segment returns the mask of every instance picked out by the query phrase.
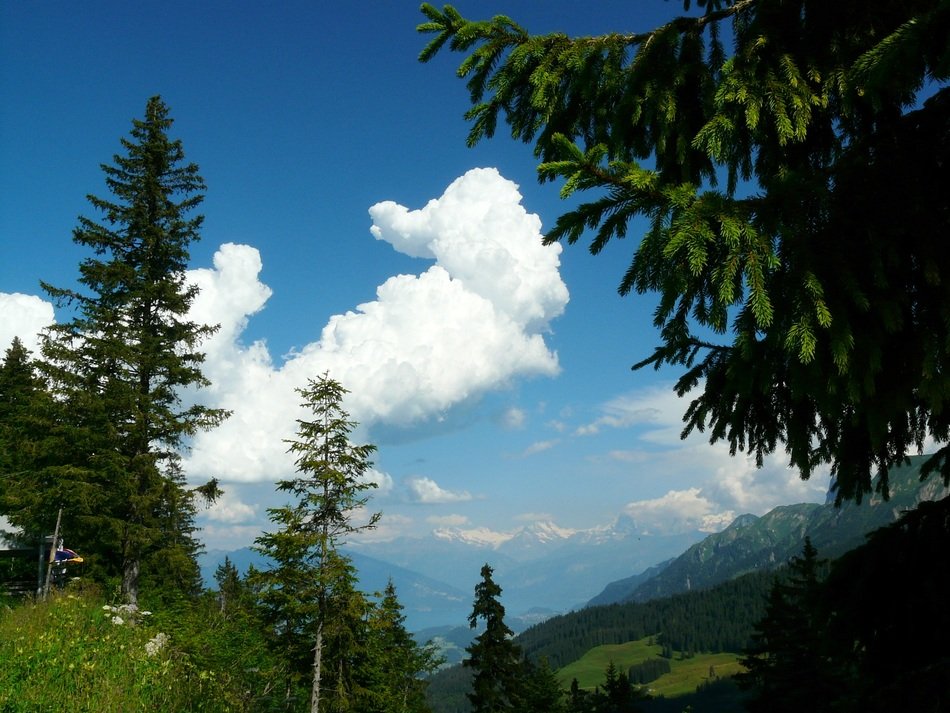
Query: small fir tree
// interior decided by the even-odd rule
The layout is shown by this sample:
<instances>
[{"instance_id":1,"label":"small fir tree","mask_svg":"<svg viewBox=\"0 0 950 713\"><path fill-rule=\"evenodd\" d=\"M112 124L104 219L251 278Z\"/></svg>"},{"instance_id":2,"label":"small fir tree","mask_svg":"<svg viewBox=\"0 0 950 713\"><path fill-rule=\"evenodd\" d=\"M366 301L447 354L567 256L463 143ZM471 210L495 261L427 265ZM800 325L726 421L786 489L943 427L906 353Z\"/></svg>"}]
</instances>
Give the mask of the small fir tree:
<instances>
[{"instance_id":1,"label":"small fir tree","mask_svg":"<svg viewBox=\"0 0 950 713\"><path fill-rule=\"evenodd\" d=\"M493 569L486 563L481 570L481 581L476 585L473 610L469 617L470 628L476 628L481 620L485 628L466 649L469 655L462 663L473 670L472 691L468 695L474 713L498 713L516 710L515 705L520 692L521 680L520 648L513 641L513 631L504 623L505 610L500 601L502 589L492 578Z\"/></svg>"},{"instance_id":2,"label":"small fir tree","mask_svg":"<svg viewBox=\"0 0 950 713\"><path fill-rule=\"evenodd\" d=\"M364 709L365 713L429 713L425 698L426 681L422 678L436 669L442 660L431 645L420 646L406 629L403 608L396 595L395 587L390 579L381 599L370 612L368 624L369 655L367 669L368 702Z\"/></svg>"},{"instance_id":3,"label":"small fir tree","mask_svg":"<svg viewBox=\"0 0 950 713\"><path fill-rule=\"evenodd\" d=\"M309 657L310 711L314 713L344 708L352 698L356 680L353 675L354 643L361 638L357 630L363 626L367 607L365 599L355 588L355 574L350 561L338 551L347 536L375 527L380 513L374 513L362 524L354 520L367 502L366 491L376 486L364 477L372 464L370 460L375 445L353 445L349 437L356 425L341 406L346 389L325 374L298 391L304 408L313 415L313 420L298 419L298 437L289 441L289 451L295 455L298 477L278 482L278 490L293 495L295 503L269 510L270 519L278 526L276 531L259 536L255 549L275 563L272 568L258 574L258 594L281 647L289 654L297 675L301 675Z\"/></svg>"},{"instance_id":4,"label":"small fir tree","mask_svg":"<svg viewBox=\"0 0 950 713\"><path fill-rule=\"evenodd\" d=\"M568 709L565 694L546 658L542 657L537 664L526 658L522 662L522 680L517 702L517 710L522 713L567 713Z\"/></svg>"}]
</instances>

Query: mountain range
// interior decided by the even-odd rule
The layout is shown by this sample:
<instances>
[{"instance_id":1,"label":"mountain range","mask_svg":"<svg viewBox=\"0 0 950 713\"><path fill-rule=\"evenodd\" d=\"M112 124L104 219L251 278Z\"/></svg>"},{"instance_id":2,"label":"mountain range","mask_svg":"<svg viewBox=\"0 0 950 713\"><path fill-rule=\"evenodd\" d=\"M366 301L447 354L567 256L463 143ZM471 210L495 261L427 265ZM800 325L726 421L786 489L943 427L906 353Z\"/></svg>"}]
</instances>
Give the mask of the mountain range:
<instances>
[{"instance_id":1,"label":"mountain range","mask_svg":"<svg viewBox=\"0 0 950 713\"><path fill-rule=\"evenodd\" d=\"M652 569L608 584L602 592L589 601L588 606L633 601L645 601L669 596L696 588L707 588L749 572L773 569L800 553L805 536L809 537L822 558L833 559L863 543L868 533L897 519L900 514L917 506L920 502L934 500L950 495L950 491L937 475L921 482L919 469L928 456L915 456L905 465L892 470L889 475L889 499L874 494L861 504L848 503L836 508L830 495L826 504L805 503L778 507L761 516L747 514L739 516L723 531L711 535L690 547L679 556Z\"/></svg>"},{"instance_id":2,"label":"mountain range","mask_svg":"<svg viewBox=\"0 0 950 713\"><path fill-rule=\"evenodd\" d=\"M648 567L677 555L702 538L705 533L694 531L673 535L650 535L642 532L633 519L623 515L608 526L582 530L568 530L550 522L538 522L507 534L502 538L481 536L479 531L455 529L438 529L429 538L400 538L385 542L354 544L350 548L363 554L447 583L454 588L468 592L466 603L470 606L471 596L483 565L488 563L494 570L493 579L503 588L502 601L511 616L521 616L530 610L540 608L555 613L581 607L602 588L604 582ZM461 620L437 622L441 624L458 624Z\"/></svg>"},{"instance_id":3,"label":"mountain range","mask_svg":"<svg viewBox=\"0 0 950 713\"><path fill-rule=\"evenodd\" d=\"M573 531L549 522L539 522L502 535L485 531L442 528L434 531L430 537L400 538L385 542L350 543L346 549L358 572L361 588L368 592L381 591L390 578L394 582L410 631L465 624L470 612L474 588L484 564L492 565L495 580L503 587L502 599L511 619L523 628L551 615L583 606L608 581L648 567L677 555L704 536L698 531L666 536L644 535L631 518L622 516L609 526ZM251 563L260 568L267 565L261 556L249 548L232 551L214 550L200 556L199 562L206 584L213 583L214 570L228 557L242 573Z\"/></svg>"},{"instance_id":4,"label":"mountain range","mask_svg":"<svg viewBox=\"0 0 950 713\"><path fill-rule=\"evenodd\" d=\"M397 538L389 541L352 543L345 549L357 568L361 589L380 592L391 578L396 587L409 630L457 638L465 633L449 633L453 627L465 626L481 567L488 562L503 591L501 599L511 627L519 631L550 616L591 605L650 600L731 580L744 573L775 568L800 553L804 536L809 536L822 557L833 558L862 543L867 532L894 521L900 513L925 500L934 500L950 493L938 477L920 483L919 470L925 455L890 473L890 499L874 495L860 505L846 504L837 509L832 502L780 506L763 515L742 514L722 531L711 535L697 531L662 536L644 533L631 517L621 516L608 526L583 530L566 529L550 522L538 522L501 535L487 530L442 528L427 537ZM248 548L229 552L212 550L199 559L206 584L212 584L214 571L227 555L242 572L251 564L266 566L260 556Z\"/></svg>"}]
</instances>

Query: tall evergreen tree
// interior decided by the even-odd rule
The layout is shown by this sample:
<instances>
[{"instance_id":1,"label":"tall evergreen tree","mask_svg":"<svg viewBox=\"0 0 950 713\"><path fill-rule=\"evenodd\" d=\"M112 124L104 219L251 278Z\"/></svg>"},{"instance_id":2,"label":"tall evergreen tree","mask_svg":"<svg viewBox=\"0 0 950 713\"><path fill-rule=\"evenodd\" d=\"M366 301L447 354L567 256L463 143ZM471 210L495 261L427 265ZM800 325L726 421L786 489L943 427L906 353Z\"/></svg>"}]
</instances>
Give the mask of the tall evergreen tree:
<instances>
[{"instance_id":1,"label":"tall evergreen tree","mask_svg":"<svg viewBox=\"0 0 950 713\"><path fill-rule=\"evenodd\" d=\"M755 629L753 650L742 662L747 670L739 676L742 685L755 690L757 698L748 704L751 711L772 711L776 713L808 710L817 712L828 710L838 687L834 678L834 665L826 656L827 648L823 640L827 624L822 606L821 575L823 564L810 540L806 537L801 556L793 558L786 572L775 582L770 592L765 616Z\"/></svg>"},{"instance_id":2,"label":"tall evergreen tree","mask_svg":"<svg viewBox=\"0 0 950 713\"><path fill-rule=\"evenodd\" d=\"M349 437L355 426L341 404L347 389L325 374L298 390L304 408L311 413L313 420L298 419L297 438L289 440L289 451L296 456L297 477L279 481L278 490L294 496L294 503L267 511L278 530L258 537L255 549L275 563L272 568L259 574L259 595L282 646L294 660L298 674L309 662L310 712L345 710L352 696L354 681L352 667L354 643L361 638L355 631L363 625L367 607L365 599L355 588L355 574L351 563L338 549L347 536L375 527L380 515L375 512L362 524L356 520L368 499L364 492L376 486L364 477L372 464L370 460L375 445L353 445Z\"/></svg>"},{"instance_id":3,"label":"tall evergreen tree","mask_svg":"<svg viewBox=\"0 0 950 713\"><path fill-rule=\"evenodd\" d=\"M48 467L57 462L60 451L56 442L53 422L55 403L30 353L19 338L14 338L0 365L0 511L19 532L19 540L36 543L42 535L52 533L58 510L66 501L65 492L73 490Z\"/></svg>"},{"instance_id":4,"label":"tall evergreen tree","mask_svg":"<svg viewBox=\"0 0 950 713\"><path fill-rule=\"evenodd\" d=\"M466 649L469 655L462 663L473 670L472 690L468 697L471 703L473 713L499 713L516 710L515 705L520 693L521 683L521 659L520 650L513 640L513 631L504 623L505 610L499 599L503 589L492 579L493 569L486 563L481 570L481 581L476 585L473 610L469 617L470 627L475 629L482 620L484 629Z\"/></svg>"},{"instance_id":5,"label":"tall evergreen tree","mask_svg":"<svg viewBox=\"0 0 950 713\"><path fill-rule=\"evenodd\" d=\"M544 240L574 243L589 231L591 253L644 225L619 292L658 292L654 322L660 333L659 346L635 367L673 365L682 369L675 391L694 395L685 415L686 431L709 429L710 439L763 457L782 448L803 477L830 463L839 499L858 499L871 490L874 471L886 496L888 470L931 437L942 444L950 441L950 410L943 407L950 376L950 257L932 236L950 233L950 4L945 0L683 0L684 14L652 30L573 38L561 33L534 35L504 15L483 22L466 20L452 7L423 4L420 31L433 37L419 57L428 62L445 47L466 55L458 70L471 93L469 145L493 136L502 118L515 138L534 145L541 180L563 180L562 196L588 192L592 197L561 216ZM929 463L950 480L950 445Z\"/></svg>"},{"instance_id":6,"label":"tall evergreen tree","mask_svg":"<svg viewBox=\"0 0 950 713\"><path fill-rule=\"evenodd\" d=\"M189 540L192 514L178 465L188 437L218 424L227 415L223 411L181 403L181 391L207 384L201 372L200 342L216 328L188 321L187 314L198 289L185 281L190 245L198 240L202 216L188 216L203 200L204 184L194 163L185 163L182 143L167 136L173 121L160 97L153 97L147 103L144 120L134 120L130 138L121 140L124 152L102 167L111 199L88 196L89 203L105 217L102 224L81 216L72 240L94 253L79 264L79 282L83 290L42 285L58 304L72 307L72 319L49 328L43 340L44 367L54 393L66 411L67 438L85 452L82 458L69 466L83 471L83 481L98 491L97 509L69 514L97 532L97 539L86 542L117 569L126 601L137 603L142 561L167 545L169 522ZM194 545L187 546L185 567L193 571Z\"/></svg>"}]
</instances>

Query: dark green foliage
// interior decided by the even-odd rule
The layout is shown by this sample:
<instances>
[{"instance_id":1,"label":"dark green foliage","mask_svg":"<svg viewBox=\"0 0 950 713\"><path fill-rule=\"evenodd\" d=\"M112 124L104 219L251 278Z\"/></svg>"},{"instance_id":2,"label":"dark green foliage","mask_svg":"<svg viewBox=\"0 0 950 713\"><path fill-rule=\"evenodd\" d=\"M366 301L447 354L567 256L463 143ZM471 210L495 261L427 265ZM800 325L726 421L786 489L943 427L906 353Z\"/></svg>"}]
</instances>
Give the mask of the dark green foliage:
<instances>
[{"instance_id":1,"label":"dark green foliage","mask_svg":"<svg viewBox=\"0 0 950 713\"><path fill-rule=\"evenodd\" d=\"M471 628L482 627L481 632L466 649L468 656L461 665L440 672L433 677L427 697L434 710L444 713L500 713L504 711L519 713L566 713L566 700L552 669L544 657L534 661L522 657L520 648L513 642L513 631L504 623L505 610L500 601L502 589L492 578L493 569L486 563L481 570L481 580L476 586L472 613L469 618ZM468 690L463 699L459 692Z\"/></svg>"},{"instance_id":2,"label":"dark green foliage","mask_svg":"<svg viewBox=\"0 0 950 713\"><path fill-rule=\"evenodd\" d=\"M750 711L792 712L806 709L818 712L828 710L835 687L833 663L821 654L827 649L823 641L826 632L821 619L820 608L822 594L819 579L823 565L810 541L806 538L802 554L791 561L785 577L774 584L770 592L765 617L757 624L752 653L741 661L748 671L738 676L744 687L758 687L760 696L750 704Z\"/></svg>"},{"instance_id":3,"label":"dark green foliage","mask_svg":"<svg viewBox=\"0 0 950 713\"><path fill-rule=\"evenodd\" d=\"M518 697L520 684L520 649L513 641L513 633L504 622L505 610L500 601L502 589L492 578L493 569L486 563L481 570L481 581L476 585L473 610L469 617L470 626L474 629L482 622L484 629L467 649L468 657L462 664L473 671L471 692L468 696L474 713L498 713L517 710L515 706Z\"/></svg>"},{"instance_id":4,"label":"dark green foliage","mask_svg":"<svg viewBox=\"0 0 950 713\"><path fill-rule=\"evenodd\" d=\"M557 680L554 671L549 665L545 658L541 658L537 664L528 659L523 659L521 663L521 682L516 704L516 710L520 713L567 713L567 699Z\"/></svg>"},{"instance_id":5,"label":"dark green foliage","mask_svg":"<svg viewBox=\"0 0 950 713\"><path fill-rule=\"evenodd\" d=\"M460 665L456 665L437 672L429 679L426 691L426 700L431 709L437 713L468 713L472 710L468 695L471 690L472 672L470 668Z\"/></svg>"},{"instance_id":6,"label":"dark green foliage","mask_svg":"<svg viewBox=\"0 0 950 713\"><path fill-rule=\"evenodd\" d=\"M366 689L368 702L360 708L361 713L424 713L428 710L425 693L427 684L420 676L433 672L440 662L431 646L419 646L405 628L405 619L393 585L390 580L381 599L369 614L368 627L369 645Z\"/></svg>"},{"instance_id":7,"label":"dark green foliage","mask_svg":"<svg viewBox=\"0 0 950 713\"><path fill-rule=\"evenodd\" d=\"M938 502L924 502L896 523L873 533L867 544L835 561L823 589L821 605L832 658L845 668L847 694L842 704L843 710L882 713L895 710L934 711L946 710L950 696L950 659L946 644L946 632L950 630L950 568L944 566L950 542L950 497Z\"/></svg>"},{"instance_id":8,"label":"dark green foliage","mask_svg":"<svg viewBox=\"0 0 950 713\"><path fill-rule=\"evenodd\" d=\"M122 593L132 604L138 600L140 574L151 569L153 582L172 577L187 590L196 588L193 493L186 490L178 462L187 439L199 430L214 427L227 415L223 411L181 404L180 393L185 389L203 386L201 341L215 329L185 320L198 288L184 282L191 244L199 239L200 216L188 217L203 199L204 185L196 165L185 163L181 143L167 137L172 121L160 97L151 98L143 120L134 120L130 138L121 140L124 153L102 166L111 200L88 196L91 205L105 217L102 224L81 216L72 240L93 253L79 265L81 290L42 285L58 304L72 308L71 320L50 327L44 337L42 367L58 405L48 430L63 446L56 462L35 473L30 484L38 493L51 489L69 503L64 513L64 528L87 551L96 572L121 578ZM151 568L159 562L165 567L159 574ZM36 510L32 518L39 522L44 514Z\"/></svg>"},{"instance_id":9,"label":"dark green foliage","mask_svg":"<svg viewBox=\"0 0 950 713\"><path fill-rule=\"evenodd\" d=\"M763 457L781 448L805 479L822 464L831 464L839 500L860 499L871 490L875 470L882 475L875 486L886 495L889 470L930 437L945 443L950 435L950 412L943 406L950 383L950 282L950 255L932 238L950 231L950 88L950 4L945 0L788 0L712 0L698 3L700 13L679 17L649 32L574 38L561 34L534 36L505 16L482 22L467 21L453 8L423 4L420 31L433 37L419 57L426 62L445 47L466 55L458 70L471 93L469 145L491 137L503 118L515 138L534 145L541 180L562 180L562 196L588 192L592 198L563 214L545 239L573 243L589 233L591 253L635 230L642 231L619 292L659 293L654 320L661 342L638 367L673 365L682 369L675 391L693 394L684 432L709 429L709 438ZM930 465L950 480L950 451L941 451Z\"/></svg>"},{"instance_id":10,"label":"dark green foliage","mask_svg":"<svg viewBox=\"0 0 950 713\"><path fill-rule=\"evenodd\" d=\"M695 591L645 603L630 603L588 608L552 618L526 630L516 640L530 658L546 656L554 667L560 667L578 659L593 646L623 643L658 634L657 641L672 657L673 651L714 652L743 651L749 644L754 625L764 614L763 600L775 575L764 572L747 575L704 591Z\"/></svg>"},{"instance_id":11,"label":"dark green foliage","mask_svg":"<svg viewBox=\"0 0 950 713\"><path fill-rule=\"evenodd\" d=\"M848 713L906 710L935 712L945 710L950 696L950 658L946 653L945 633L950 625L946 602L950 594L950 573L942 564L950 539L950 498L934 503L923 503L894 524L874 532L866 544L833 562L826 580L821 583L815 553L808 548L793 566L793 577L772 589L767 616L761 621L757 646L748 658L749 674L742 677L755 696L749 708L762 711L823 710Z\"/></svg>"},{"instance_id":12,"label":"dark green foliage","mask_svg":"<svg viewBox=\"0 0 950 713\"><path fill-rule=\"evenodd\" d=\"M628 669L628 677L631 683L638 685L649 683L657 679L661 676L671 671L671 667L668 659L664 658L658 658L654 659L649 659L633 666Z\"/></svg>"},{"instance_id":13,"label":"dark green foliage","mask_svg":"<svg viewBox=\"0 0 950 713\"><path fill-rule=\"evenodd\" d=\"M695 692L669 698L663 697L652 698L641 703L642 713L683 713L687 711L694 713L740 713L745 710L743 694L738 688L732 677L718 679L701 684Z\"/></svg>"},{"instance_id":14,"label":"dark green foliage","mask_svg":"<svg viewBox=\"0 0 950 713\"><path fill-rule=\"evenodd\" d=\"M617 670L612 661L605 671L603 684L592 691L586 691L579 688L576 679L572 682L568 697L568 713L642 713L643 709L641 706L648 697L646 693L632 683L626 673Z\"/></svg>"},{"instance_id":15,"label":"dark green foliage","mask_svg":"<svg viewBox=\"0 0 950 713\"><path fill-rule=\"evenodd\" d=\"M229 578L219 585L228 589L227 607L222 608L221 590L216 593L208 591L195 598L184 599L156 610L153 616L155 626L170 636L176 647L186 654L196 670L212 672L217 684L228 692L232 710L260 713L286 711L286 689L279 684L286 680L286 663L270 648L265 626L254 606L247 583L239 577Z\"/></svg>"},{"instance_id":16,"label":"dark green foliage","mask_svg":"<svg viewBox=\"0 0 950 713\"><path fill-rule=\"evenodd\" d=\"M38 546L42 533L52 533L58 508L64 500L50 485L56 480L46 468L57 461L53 448L57 442L52 436L55 405L47 386L29 352L18 338L14 338L0 365L0 513L6 516L10 523L22 531L21 544Z\"/></svg>"}]
</instances>

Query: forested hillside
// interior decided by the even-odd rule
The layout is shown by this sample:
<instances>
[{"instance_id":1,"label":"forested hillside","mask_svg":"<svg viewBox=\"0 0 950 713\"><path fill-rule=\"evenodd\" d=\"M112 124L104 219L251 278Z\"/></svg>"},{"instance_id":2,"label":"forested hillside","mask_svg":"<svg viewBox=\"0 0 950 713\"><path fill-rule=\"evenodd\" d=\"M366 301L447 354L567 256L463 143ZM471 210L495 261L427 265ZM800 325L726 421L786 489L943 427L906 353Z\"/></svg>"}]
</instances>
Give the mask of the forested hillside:
<instances>
[{"instance_id":1,"label":"forested hillside","mask_svg":"<svg viewBox=\"0 0 950 713\"><path fill-rule=\"evenodd\" d=\"M804 538L808 537L825 557L834 558L862 544L869 532L895 521L901 514L914 508L920 503L940 499L950 492L939 479L921 480L921 469L929 456L913 456L903 465L891 470L888 500L874 494L861 503L846 502L837 507L832 501L822 505L807 503L777 507L763 516L742 515L723 531L712 535L688 549L644 581L643 575L609 585L591 604L627 601L646 601L694 589L709 587L751 571L767 571L782 566L799 553Z\"/></svg>"},{"instance_id":2,"label":"forested hillside","mask_svg":"<svg viewBox=\"0 0 950 713\"><path fill-rule=\"evenodd\" d=\"M589 649L597 645L622 643L654 635L667 651L698 652L742 651L750 644L753 628L764 612L765 597L776 575L771 572L750 574L707 590L686 593L642 603L636 602L588 608L552 618L525 631L517 638L526 654L536 658L546 657L553 667L560 667L578 658Z\"/></svg>"}]
</instances>

